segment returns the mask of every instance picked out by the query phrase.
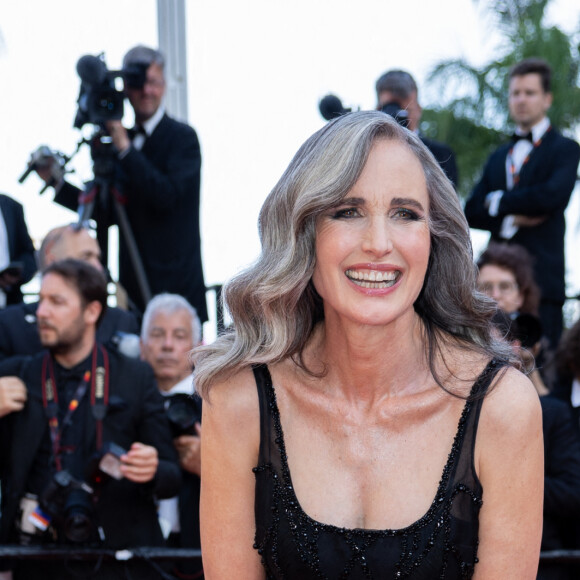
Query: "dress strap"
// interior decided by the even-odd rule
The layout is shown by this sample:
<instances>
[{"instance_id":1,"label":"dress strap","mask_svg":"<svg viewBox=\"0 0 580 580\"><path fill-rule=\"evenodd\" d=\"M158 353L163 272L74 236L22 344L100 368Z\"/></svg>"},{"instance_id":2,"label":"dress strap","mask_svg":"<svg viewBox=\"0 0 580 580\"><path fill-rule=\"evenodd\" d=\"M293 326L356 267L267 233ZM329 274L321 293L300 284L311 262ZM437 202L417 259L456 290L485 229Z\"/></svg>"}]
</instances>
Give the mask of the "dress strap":
<instances>
[{"instance_id":1,"label":"dress strap","mask_svg":"<svg viewBox=\"0 0 580 580\"><path fill-rule=\"evenodd\" d=\"M253 365L252 368L256 382L258 394L260 411L260 437L259 464L271 463L273 449L271 438L271 434L275 432L272 426L273 421L272 410L272 404L274 406L272 380L268 367L264 364Z\"/></svg>"},{"instance_id":2,"label":"dress strap","mask_svg":"<svg viewBox=\"0 0 580 580\"><path fill-rule=\"evenodd\" d=\"M474 383L469 396L470 401L480 401L484 399L491 384L499 371L508 365L507 361L504 361L500 359L492 359L486 366ZM478 406L481 407L481 402Z\"/></svg>"},{"instance_id":3,"label":"dress strap","mask_svg":"<svg viewBox=\"0 0 580 580\"><path fill-rule=\"evenodd\" d=\"M489 388L499 372L507 366L508 362L498 359L493 359L488 364L474 383L467 401L463 419L460 423L460 432L458 446L458 457L451 480L452 483L459 481L465 482L472 480L474 488L481 488L475 466L475 446L480 415L482 406Z\"/></svg>"}]
</instances>

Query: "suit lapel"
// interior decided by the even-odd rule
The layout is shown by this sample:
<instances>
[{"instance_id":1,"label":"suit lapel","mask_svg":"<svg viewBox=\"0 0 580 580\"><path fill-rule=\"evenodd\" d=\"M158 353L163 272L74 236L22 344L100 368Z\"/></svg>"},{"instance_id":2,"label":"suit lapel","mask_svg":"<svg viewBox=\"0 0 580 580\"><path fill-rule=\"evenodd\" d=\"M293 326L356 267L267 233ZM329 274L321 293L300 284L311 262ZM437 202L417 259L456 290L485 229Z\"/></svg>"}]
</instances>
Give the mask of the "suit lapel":
<instances>
[{"instance_id":1,"label":"suit lapel","mask_svg":"<svg viewBox=\"0 0 580 580\"><path fill-rule=\"evenodd\" d=\"M159 142L158 136L163 133L168 122L168 118L165 113L150 135L146 138L141 151L150 153L155 150L155 141Z\"/></svg>"},{"instance_id":2,"label":"suit lapel","mask_svg":"<svg viewBox=\"0 0 580 580\"><path fill-rule=\"evenodd\" d=\"M533 182L537 174L537 170L540 164L546 162L546 152L551 146L555 134L554 129L550 129L542 138L541 142L538 146L533 148L529 156L528 162L524 164L520 170L518 184L519 186L528 185Z\"/></svg>"}]
</instances>

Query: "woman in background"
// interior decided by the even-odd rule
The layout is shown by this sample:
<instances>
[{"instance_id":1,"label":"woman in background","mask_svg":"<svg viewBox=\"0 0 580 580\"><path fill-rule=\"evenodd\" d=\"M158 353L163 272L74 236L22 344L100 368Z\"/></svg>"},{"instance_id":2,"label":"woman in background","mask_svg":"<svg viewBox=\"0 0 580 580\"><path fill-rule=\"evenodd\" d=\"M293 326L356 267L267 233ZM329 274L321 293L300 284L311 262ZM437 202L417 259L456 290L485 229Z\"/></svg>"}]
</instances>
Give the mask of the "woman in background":
<instances>
[{"instance_id":1,"label":"woman in background","mask_svg":"<svg viewBox=\"0 0 580 580\"><path fill-rule=\"evenodd\" d=\"M495 242L491 242L478 259L477 264L479 271L477 283L479 289L497 302L499 307L513 319L520 313L530 314L539 317L540 289L534 279L534 274L531 256L524 247L514 244L503 244Z\"/></svg>"}]
</instances>

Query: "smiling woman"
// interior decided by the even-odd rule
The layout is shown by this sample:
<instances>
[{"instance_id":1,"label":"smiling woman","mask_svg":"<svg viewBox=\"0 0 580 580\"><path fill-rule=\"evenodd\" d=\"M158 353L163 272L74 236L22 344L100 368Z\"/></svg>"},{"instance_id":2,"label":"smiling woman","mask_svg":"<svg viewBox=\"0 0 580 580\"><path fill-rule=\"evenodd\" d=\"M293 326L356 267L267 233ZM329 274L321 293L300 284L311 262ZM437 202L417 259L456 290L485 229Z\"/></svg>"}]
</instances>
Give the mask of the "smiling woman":
<instances>
[{"instance_id":1,"label":"smiling woman","mask_svg":"<svg viewBox=\"0 0 580 580\"><path fill-rule=\"evenodd\" d=\"M205 398L201 508L204 567L207 579L246 578L414 578L535 578L541 530L542 496L542 448L540 408L530 381L509 366L509 348L492 337L490 321L495 309L492 302L477 292L467 225L454 189L417 137L380 112L349 113L327 125L303 145L263 206L260 218L262 253L256 264L230 281L224 296L234 325L212 345L196 349L196 383Z\"/></svg>"},{"instance_id":2,"label":"smiling woman","mask_svg":"<svg viewBox=\"0 0 580 580\"><path fill-rule=\"evenodd\" d=\"M427 220L429 205L426 183L420 162L406 146L393 140L379 139L372 149L360 176L351 190L336 208L332 208L319 217L316 230L316 263L312 277L313 285L324 303L326 324L331 316L344 316L351 321L374 325L386 324L398 316L402 316L405 324L415 315L412 306L420 292L429 260L430 236ZM389 300L368 300L389 295Z\"/></svg>"}]
</instances>

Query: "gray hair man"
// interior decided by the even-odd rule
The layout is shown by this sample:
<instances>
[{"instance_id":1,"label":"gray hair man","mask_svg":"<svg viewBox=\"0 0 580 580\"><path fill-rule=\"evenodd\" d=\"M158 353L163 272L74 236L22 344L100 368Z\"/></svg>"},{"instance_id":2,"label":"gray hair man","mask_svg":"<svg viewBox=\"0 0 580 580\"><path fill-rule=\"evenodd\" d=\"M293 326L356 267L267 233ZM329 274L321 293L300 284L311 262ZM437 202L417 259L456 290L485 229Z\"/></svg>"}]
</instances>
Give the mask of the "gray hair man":
<instances>
[{"instance_id":1,"label":"gray hair man","mask_svg":"<svg viewBox=\"0 0 580 580\"><path fill-rule=\"evenodd\" d=\"M141 335L141 358L152 366L160 391L166 398L166 408L174 433L174 444L179 454L183 484L179 496L161 501L159 507L159 518L168 536L168 545L179 547L200 549L199 514L200 475L201 465L201 400L195 393L190 356L191 350L202 342L201 324L194 308L180 295L164 293L154 297L148 304L144 314ZM180 563L176 573L195 577L202 573L201 562Z\"/></svg>"}]
</instances>

